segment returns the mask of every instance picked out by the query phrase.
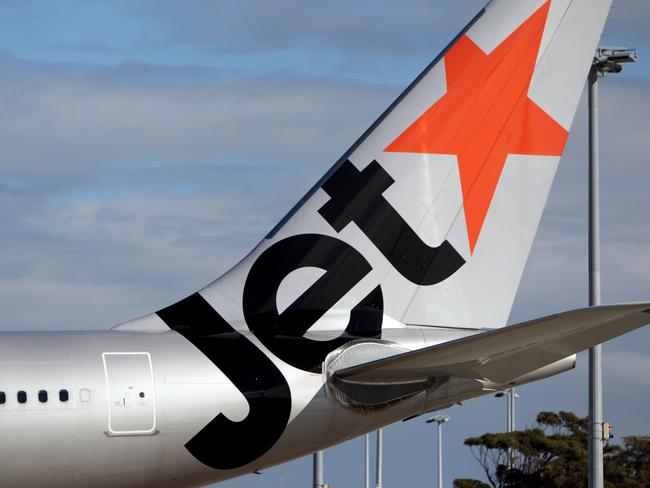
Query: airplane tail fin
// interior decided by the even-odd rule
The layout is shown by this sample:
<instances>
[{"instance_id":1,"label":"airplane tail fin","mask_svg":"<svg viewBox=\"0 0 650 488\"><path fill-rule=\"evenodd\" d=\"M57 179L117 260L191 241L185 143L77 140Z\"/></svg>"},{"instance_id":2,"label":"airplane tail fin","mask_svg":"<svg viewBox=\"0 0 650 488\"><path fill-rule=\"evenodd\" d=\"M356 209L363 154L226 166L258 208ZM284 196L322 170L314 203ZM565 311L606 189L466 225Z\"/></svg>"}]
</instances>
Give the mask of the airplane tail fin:
<instances>
[{"instance_id":1,"label":"airplane tail fin","mask_svg":"<svg viewBox=\"0 0 650 488\"><path fill-rule=\"evenodd\" d=\"M302 340L296 364L306 367L352 337L380 337L382 328L391 320L414 325L434 325L474 329L505 326L530 249L558 165L612 0L492 0L425 70L246 258L198 294L235 330L252 332L266 344L288 336ZM118 326L120 330L156 330L168 328L155 315ZM273 344L274 352L290 343ZM333 331L348 333L332 338Z\"/></svg>"},{"instance_id":2,"label":"airplane tail fin","mask_svg":"<svg viewBox=\"0 0 650 488\"><path fill-rule=\"evenodd\" d=\"M263 241L242 262L200 293L230 320L252 322L278 323L276 317L284 317L276 328L288 327L295 322L312 326L331 310L379 312L405 323L476 328L505 325L607 15L612 0L493 0L417 79Z\"/></svg>"},{"instance_id":3,"label":"airplane tail fin","mask_svg":"<svg viewBox=\"0 0 650 488\"><path fill-rule=\"evenodd\" d=\"M221 413L185 445L197 459L219 470L250 465L275 444L306 395L293 402L291 389L312 382L316 391L321 385L289 368L317 373L326 371L328 355L357 339L382 337L382 329L393 325L398 336L403 324L451 326L476 329L505 324L612 0L493 0L389 108L282 221L247 257L211 285L183 300L141 320L119 326L118 330L175 330L191 342L235 384L249 403L250 411L242 422L232 422ZM476 377L506 382L514 372L540 377L567 368L562 358L585 346L639 326L647 320L647 305L575 313L483 334L353 369L337 372L337 379L350 382L406 374L405 386L431 390L432 382L455 378L485 387ZM215 451L213 438L224 435L245 440L258 435L252 447L240 442ZM366 339L366 349L387 345ZM539 367L558 360L562 363L539 372ZM616 327L607 332L608 320ZM508 360L519 360L515 369ZM575 331L572 319L580 319Z\"/></svg>"}]
</instances>

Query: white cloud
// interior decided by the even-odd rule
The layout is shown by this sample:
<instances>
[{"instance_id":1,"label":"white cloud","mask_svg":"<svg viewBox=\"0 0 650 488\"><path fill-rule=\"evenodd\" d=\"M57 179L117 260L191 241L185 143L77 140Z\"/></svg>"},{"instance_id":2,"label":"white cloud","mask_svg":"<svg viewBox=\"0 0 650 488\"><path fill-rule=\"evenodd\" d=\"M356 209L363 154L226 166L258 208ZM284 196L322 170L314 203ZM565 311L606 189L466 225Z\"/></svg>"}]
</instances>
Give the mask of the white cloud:
<instances>
[{"instance_id":1,"label":"white cloud","mask_svg":"<svg viewBox=\"0 0 650 488\"><path fill-rule=\"evenodd\" d=\"M415 50L428 52L431 38L442 33L451 39L484 5L484 0L455 0L453 8L444 3L434 4L427 0L407 0L397 3L385 0L370 2L348 2L340 0L318 3L289 0L271 3L260 0L241 2L215 2L203 0L192 0L181 4L171 1L161 1L129 8L138 15L155 20L163 26L167 35L166 42L170 45L186 44L223 52L267 51L277 49L295 48L306 45L315 46L325 49L344 49L348 55L358 51L381 55L410 55ZM376 28L388 22L389 28Z\"/></svg>"},{"instance_id":2,"label":"white cloud","mask_svg":"<svg viewBox=\"0 0 650 488\"><path fill-rule=\"evenodd\" d=\"M255 79L225 80L215 76L207 80L194 80L181 68L132 66L86 71L73 68L48 70L47 66L10 60L0 74L0 102L5 116L0 127L0 141L3 146L0 166L4 171L61 173L127 165L135 162L184 165L193 162L294 161L310 164L315 154L323 154L332 162L354 139L353 134L359 134L397 94L398 90L354 84L308 80Z\"/></svg>"}]
</instances>

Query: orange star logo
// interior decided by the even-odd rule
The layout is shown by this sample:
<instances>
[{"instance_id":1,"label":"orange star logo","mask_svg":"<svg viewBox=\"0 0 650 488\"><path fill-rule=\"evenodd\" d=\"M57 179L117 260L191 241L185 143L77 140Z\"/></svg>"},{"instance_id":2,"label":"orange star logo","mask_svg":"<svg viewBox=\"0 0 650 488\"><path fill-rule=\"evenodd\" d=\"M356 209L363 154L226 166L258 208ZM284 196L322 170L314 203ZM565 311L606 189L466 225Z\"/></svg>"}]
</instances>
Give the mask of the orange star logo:
<instances>
[{"instance_id":1,"label":"orange star logo","mask_svg":"<svg viewBox=\"0 0 650 488\"><path fill-rule=\"evenodd\" d=\"M569 132L529 98L528 94L550 6L549 0L488 55L467 36L463 36L444 57L448 92L423 114L386 148L385 152L397 152L457 155L470 248L473 252L508 155L513 154L558 156L562 154Z\"/></svg>"}]
</instances>

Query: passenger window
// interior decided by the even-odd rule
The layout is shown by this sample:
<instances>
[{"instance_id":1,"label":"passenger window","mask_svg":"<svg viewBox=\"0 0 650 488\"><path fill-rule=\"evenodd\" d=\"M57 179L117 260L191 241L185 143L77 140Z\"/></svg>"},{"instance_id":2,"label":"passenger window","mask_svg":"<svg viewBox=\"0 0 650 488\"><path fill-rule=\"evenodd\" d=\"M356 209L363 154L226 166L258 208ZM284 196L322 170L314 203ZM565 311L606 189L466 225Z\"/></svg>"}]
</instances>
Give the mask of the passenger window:
<instances>
[{"instance_id":1,"label":"passenger window","mask_svg":"<svg viewBox=\"0 0 650 488\"><path fill-rule=\"evenodd\" d=\"M79 398L81 402L89 402L90 400L90 390L86 388L82 388L79 392Z\"/></svg>"},{"instance_id":2,"label":"passenger window","mask_svg":"<svg viewBox=\"0 0 650 488\"><path fill-rule=\"evenodd\" d=\"M23 404L27 402L27 395L25 391L18 391L17 395L17 399L18 403Z\"/></svg>"},{"instance_id":3,"label":"passenger window","mask_svg":"<svg viewBox=\"0 0 650 488\"><path fill-rule=\"evenodd\" d=\"M67 390L65 389L61 389L59 392L59 400L62 402L67 402L69 399L69 394Z\"/></svg>"},{"instance_id":4,"label":"passenger window","mask_svg":"<svg viewBox=\"0 0 650 488\"><path fill-rule=\"evenodd\" d=\"M48 395L47 391L43 390L40 390L38 393L38 399L40 403L46 403L48 400Z\"/></svg>"},{"instance_id":5,"label":"passenger window","mask_svg":"<svg viewBox=\"0 0 650 488\"><path fill-rule=\"evenodd\" d=\"M6 403L6 396L4 392L0 392L0 405Z\"/></svg>"}]
</instances>

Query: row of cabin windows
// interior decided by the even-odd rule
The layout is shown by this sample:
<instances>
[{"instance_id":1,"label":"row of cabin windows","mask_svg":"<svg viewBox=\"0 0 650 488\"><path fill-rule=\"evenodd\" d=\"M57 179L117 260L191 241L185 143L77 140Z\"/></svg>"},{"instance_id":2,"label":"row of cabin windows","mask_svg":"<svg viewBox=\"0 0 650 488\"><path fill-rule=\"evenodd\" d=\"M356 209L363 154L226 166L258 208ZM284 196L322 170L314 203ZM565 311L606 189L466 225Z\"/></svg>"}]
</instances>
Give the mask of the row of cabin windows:
<instances>
[{"instance_id":1,"label":"row of cabin windows","mask_svg":"<svg viewBox=\"0 0 650 488\"><path fill-rule=\"evenodd\" d=\"M69 399L69 392L65 389L60 389L58 395L60 402L67 402ZM22 390L17 392L17 400L19 404L25 404L27 401L27 393ZM39 390L38 395L38 399L40 403L44 403L48 402L48 392L45 390ZM7 399L5 392L0 391L0 405L5 404Z\"/></svg>"}]
</instances>

